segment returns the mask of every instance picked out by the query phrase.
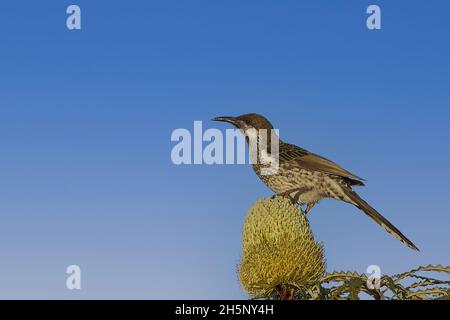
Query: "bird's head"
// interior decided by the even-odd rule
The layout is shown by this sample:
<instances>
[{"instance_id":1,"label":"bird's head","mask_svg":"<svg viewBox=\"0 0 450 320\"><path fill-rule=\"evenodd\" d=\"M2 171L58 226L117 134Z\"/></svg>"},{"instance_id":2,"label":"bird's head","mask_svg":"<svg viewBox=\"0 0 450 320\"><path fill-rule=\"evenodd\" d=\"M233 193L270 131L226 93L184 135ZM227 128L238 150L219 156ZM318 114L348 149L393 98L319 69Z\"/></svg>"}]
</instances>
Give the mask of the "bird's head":
<instances>
[{"instance_id":1,"label":"bird's head","mask_svg":"<svg viewBox=\"0 0 450 320\"><path fill-rule=\"evenodd\" d=\"M246 114L236 117L218 117L211 119L214 121L219 121L231 123L233 125L241 131L245 137L246 142L249 144L249 150L251 162L254 164L263 164L268 167L261 168L261 175L271 175L277 172L279 164L277 153L279 152L279 138L271 123L264 117L255 113L250 114Z\"/></svg>"},{"instance_id":2,"label":"bird's head","mask_svg":"<svg viewBox=\"0 0 450 320\"><path fill-rule=\"evenodd\" d=\"M244 135L249 136L251 132L259 133L259 130L263 129L268 131L273 130L273 126L266 118L261 115L254 113L246 114L235 117L223 116L225 117L218 117L211 119L214 121L219 121L231 123L233 125L244 133Z\"/></svg>"}]
</instances>

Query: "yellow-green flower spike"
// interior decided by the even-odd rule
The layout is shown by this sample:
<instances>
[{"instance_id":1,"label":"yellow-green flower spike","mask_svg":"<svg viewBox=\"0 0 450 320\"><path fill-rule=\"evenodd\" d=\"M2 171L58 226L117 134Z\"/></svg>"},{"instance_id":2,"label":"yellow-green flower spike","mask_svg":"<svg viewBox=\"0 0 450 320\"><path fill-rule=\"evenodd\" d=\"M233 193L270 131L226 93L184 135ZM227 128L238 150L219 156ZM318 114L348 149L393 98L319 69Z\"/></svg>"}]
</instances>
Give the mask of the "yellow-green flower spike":
<instances>
[{"instance_id":1,"label":"yellow-green flower spike","mask_svg":"<svg viewBox=\"0 0 450 320\"><path fill-rule=\"evenodd\" d=\"M290 200L282 197L259 200L249 210L244 223L243 232L243 257L239 269L239 276L242 287L251 297L269 297L281 286L307 287L319 282L325 271L326 267L322 244L316 243L307 218L298 206L292 204Z\"/></svg>"}]
</instances>

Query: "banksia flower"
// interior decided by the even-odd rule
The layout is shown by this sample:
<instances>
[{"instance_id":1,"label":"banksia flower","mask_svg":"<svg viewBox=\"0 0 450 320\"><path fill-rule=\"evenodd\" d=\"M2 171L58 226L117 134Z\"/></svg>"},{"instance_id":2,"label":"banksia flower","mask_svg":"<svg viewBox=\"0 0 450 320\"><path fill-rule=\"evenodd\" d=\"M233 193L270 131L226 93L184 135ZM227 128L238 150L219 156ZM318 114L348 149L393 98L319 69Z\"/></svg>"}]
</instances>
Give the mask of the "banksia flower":
<instances>
[{"instance_id":1,"label":"banksia flower","mask_svg":"<svg viewBox=\"0 0 450 320\"><path fill-rule=\"evenodd\" d=\"M320 278L325 273L325 262L322 245L316 242L305 214L297 206L292 204L290 200L282 197L277 197L273 199L260 200L250 208L245 220L243 230L243 257L239 269L239 276L242 287L252 297L271 297L277 290L281 296L280 288L294 287L299 288L306 288L319 282Z\"/></svg>"}]
</instances>

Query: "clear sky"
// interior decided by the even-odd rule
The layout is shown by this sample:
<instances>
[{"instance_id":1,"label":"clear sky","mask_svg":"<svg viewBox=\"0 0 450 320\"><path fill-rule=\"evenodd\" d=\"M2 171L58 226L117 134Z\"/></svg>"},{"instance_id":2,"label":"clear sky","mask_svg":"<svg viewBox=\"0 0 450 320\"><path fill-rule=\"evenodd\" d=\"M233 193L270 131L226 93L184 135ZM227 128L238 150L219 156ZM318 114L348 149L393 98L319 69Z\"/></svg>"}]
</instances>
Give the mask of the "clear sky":
<instances>
[{"instance_id":1,"label":"clear sky","mask_svg":"<svg viewBox=\"0 0 450 320\"><path fill-rule=\"evenodd\" d=\"M230 128L224 124L208 122L211 117L255 112L266 115L280 131L282 138L329 158L367 180L367 187L359 189L361 195L389 219L421 249L420 253L410 250L350 205L326 199L312 210L310 219L315 235L325 246L328 268L365 272L368 265L379 264L383 273L395 273L428 263L450 264L449 236L450 218L449 128L450 112L450 3L446 1L362 1L358 0L324 1L233 1L155 1L73 1L82 9L82 30L69 31L66 27L68 1L18 1L1 3L0 20L0 298L246 298L239 285L235 269L241 257L241 228L246 211L257 199L272 195L247 165L209 166L175 166L170 158L172 131L177 128L192 129L194 120L203 120L205 127ZM366 27L367 5L379 4L382 11L382 30L370 32ZM82 271L82 290L66 290L66 266L78 264Z\"/></svg>"}]
</instances>

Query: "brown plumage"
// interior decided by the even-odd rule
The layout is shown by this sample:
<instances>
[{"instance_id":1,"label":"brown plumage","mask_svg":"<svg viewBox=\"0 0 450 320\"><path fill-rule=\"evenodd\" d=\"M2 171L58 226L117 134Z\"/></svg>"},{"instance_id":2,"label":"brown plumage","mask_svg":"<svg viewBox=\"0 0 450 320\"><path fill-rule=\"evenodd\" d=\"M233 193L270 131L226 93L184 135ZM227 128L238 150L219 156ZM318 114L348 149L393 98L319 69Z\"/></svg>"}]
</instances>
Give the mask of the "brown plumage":
<instances>
[{"instance_id":1,"label":"brown plumage","mask_svg":"<svg viewBox=\"0 0 450 320\"><path fill-rule=\"evenodd\" d=\"M263 156L278 157L279 167L275 174L268 175L262 174L265 166L257 162L252 164L254 171L267 186L278 195L289 196L299 203L307 206L306 213L318 202L324 198L331 198L352 204L361 210L389 233L414 250L419 249L393 225L352 190L352 186L364 186L363 179L342 168L337 164L321 156L317 155L295 145L286 143L274 136L278 143L278 153L271 150L271 137L272 124L263 116L256 114L247 114L237 117L219 117L212 120L231 123L243 132L248 141L253 138L258 141L258 159ZM254 132L260 133L262 129L267 131L267 144L263 146L259 143L260 135L255 135Z\"/></svg>"}]
</instances>

